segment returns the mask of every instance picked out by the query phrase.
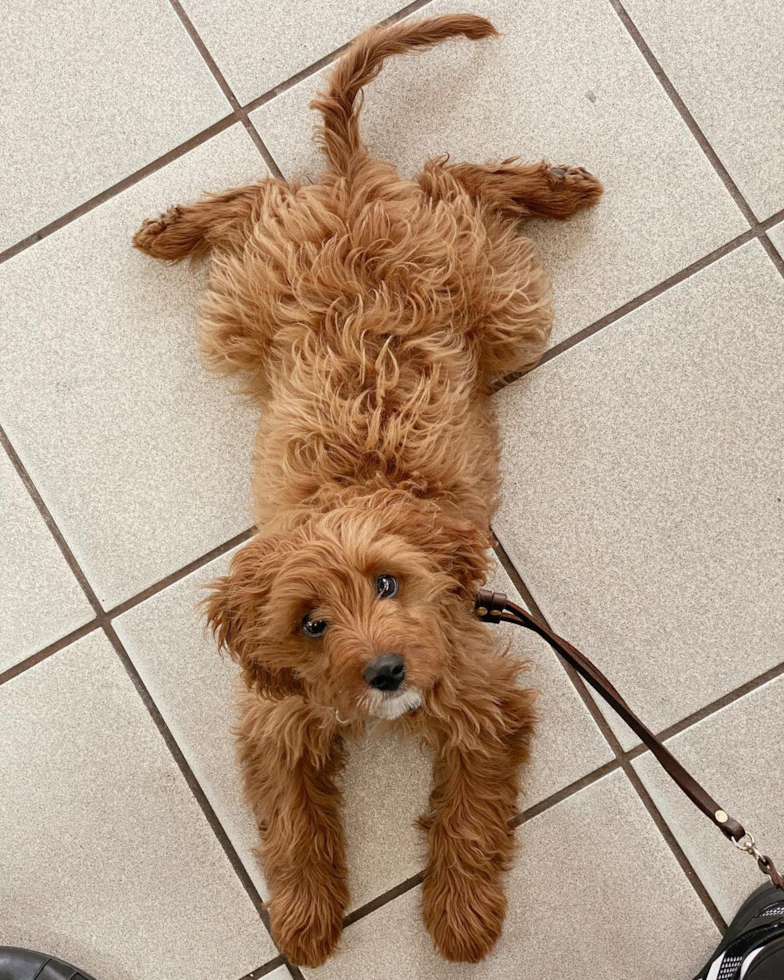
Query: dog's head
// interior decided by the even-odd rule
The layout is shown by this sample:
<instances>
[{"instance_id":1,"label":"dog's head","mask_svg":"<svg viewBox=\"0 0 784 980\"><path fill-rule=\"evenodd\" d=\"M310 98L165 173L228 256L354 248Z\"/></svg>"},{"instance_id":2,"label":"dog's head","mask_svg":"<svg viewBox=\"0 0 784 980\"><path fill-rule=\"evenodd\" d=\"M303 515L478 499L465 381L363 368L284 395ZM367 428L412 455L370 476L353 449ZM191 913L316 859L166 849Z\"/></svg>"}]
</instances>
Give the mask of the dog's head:
<instances>
[{"instance_id":1,"label":"dog's head","mask_svg":"<svg viewBox=\"0 0 784 980\"><path fill-rule=\"evenodd\" d=\"M377 493L354 504L314 516L292 530L253 539L234 555L228 575L215 582L205 603L209 622L219 643L242 667L246 682L271 699L299 693L319 704L331 706L347 717L373 716L392 719L418 707L437 683L450 662L450 638L461 618L472 617L470 597L485 575L487 537L468 522L429 501L418 500L405 493Z\"/></svg>"}]
</instances>

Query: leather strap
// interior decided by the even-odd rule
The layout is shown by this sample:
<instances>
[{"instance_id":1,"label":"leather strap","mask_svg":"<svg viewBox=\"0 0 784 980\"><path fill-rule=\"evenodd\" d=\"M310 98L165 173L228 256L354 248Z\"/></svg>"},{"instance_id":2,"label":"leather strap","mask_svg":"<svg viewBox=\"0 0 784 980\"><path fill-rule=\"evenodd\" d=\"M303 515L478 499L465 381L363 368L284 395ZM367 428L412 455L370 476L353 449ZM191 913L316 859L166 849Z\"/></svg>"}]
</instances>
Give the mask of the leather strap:
<instances>
[{"instance_id":1,"label":"leather strap","mask_svg":"<svg viewBox=\"0 0 784 980\"><path fill-rule=\"evenodd\" d=\"M691 775L649 728L642 722L607 678L589 659L571 644L550 630L548 626L532 617L524 608L508 599L504 593L481 589L475 600L475 611L480 620L491 623L505 622L524 627L539 635L585 679L625 722L657 759L667 773L691 801L734 843L754 856L761 870L780 888L784 889L784 882L770 859L757 850L754 841L741 824L726 812Z\"/></svg>"}]
</instances>

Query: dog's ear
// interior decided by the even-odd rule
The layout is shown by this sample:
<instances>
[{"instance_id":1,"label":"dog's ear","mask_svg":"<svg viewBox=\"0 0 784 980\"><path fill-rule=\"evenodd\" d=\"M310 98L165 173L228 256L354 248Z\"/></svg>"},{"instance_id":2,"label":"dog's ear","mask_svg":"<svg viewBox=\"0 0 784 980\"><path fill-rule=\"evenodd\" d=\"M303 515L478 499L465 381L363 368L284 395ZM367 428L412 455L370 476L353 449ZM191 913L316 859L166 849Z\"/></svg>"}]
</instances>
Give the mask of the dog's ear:
<instances>
[{"instance_id":1,"label":"dog's ear","mask_svg":"<svg viewBox=\"0 0 784 980\"><path fill-rule=\"evenodd\" d=\"M488 551L492 542L488 532L460 515L456 509L438 504L431 500L418 499L408 494L396 494L388 498L383 510L387 530L404 538L419 548L438 564L439 568L455 582L455 591L462 597L471 597L479 586L485 584L488 568Z\"/></svg>"},{"instance_id":2,"label":"dog's ear","mask_svg":"<svg viewBox=\"0 0 784 980\"><path fill-rule=\"evenodd\" d=\"M423 549L435 558L447 575L455 581L457 593L464 598L472 597L477 589L486 582L488 563L487 553L491 543L489 534L455 512L438 507L435 517L425 516L420 526L414 525L411 535L421 534Z\"/></svg>"},{"instance_id":3,"label":"dog's ear","mask_svg":"<svg viewBox=\"0 0 784 980\"><path fill-rule=\"evenodd\" d=\"M228 653L241 667L246 685L257 689L264 697L276 700L302 692L302 685L291 668L276 662L276 651L270 649L269 640L264 640L264 629L268 621L267 605L278 559L283 548L282 535L266 538L256 537L233 556L228 574L219 578L210 585L211 593L201 602L209 625L220 649Z\"/></svg>"}]
</instances>

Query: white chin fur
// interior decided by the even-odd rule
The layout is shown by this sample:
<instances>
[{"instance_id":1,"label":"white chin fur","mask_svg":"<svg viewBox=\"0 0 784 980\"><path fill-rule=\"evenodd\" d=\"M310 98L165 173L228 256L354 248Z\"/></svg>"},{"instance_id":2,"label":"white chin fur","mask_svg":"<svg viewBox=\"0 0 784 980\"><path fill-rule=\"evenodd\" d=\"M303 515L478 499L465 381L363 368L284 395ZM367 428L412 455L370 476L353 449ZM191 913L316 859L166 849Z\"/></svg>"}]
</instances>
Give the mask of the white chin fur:
<instances>
[{"instance_id":1,"label":"white chin fur","mask_svg":"<svg viewBox=\"0 0 784 980\"><path fill-rule=\"evenodd\" d=\"M391 696L386 696L379 692L374 692L369 701L368 710L370 715L380 719L393 720L412 710L419 708L423 702L421 693L414 689L409 689Z\"/></svg>"}]
</instances>

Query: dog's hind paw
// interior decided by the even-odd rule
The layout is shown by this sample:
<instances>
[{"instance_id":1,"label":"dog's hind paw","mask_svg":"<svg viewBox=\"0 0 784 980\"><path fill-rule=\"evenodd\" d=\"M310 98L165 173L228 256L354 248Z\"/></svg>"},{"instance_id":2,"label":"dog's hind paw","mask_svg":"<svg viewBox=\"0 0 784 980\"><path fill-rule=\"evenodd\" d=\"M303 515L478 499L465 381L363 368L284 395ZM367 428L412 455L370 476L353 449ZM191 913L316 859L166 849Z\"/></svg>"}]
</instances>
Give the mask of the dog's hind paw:
<instances>
[{"instance_id":1,"label":"dog's hind paw","mask_svg":"<svg viewBox=\"0 0 784 980\"><path fill-rule=\"evenodd\" d=\"M596 177L583 167L563 165L547 167L547 174L550 184L553 206L557 203L561 213L553 216L566 217L594 203L603 194L603 185Z\"/></svg>"},{"instance_id":2,"label":"dog's hind paw","mask_svg":"<svg viewBox=\"0 0 784 980\"><path fill-rule=\"evenodd\" d=\"M155 218L145 220L133 238L133 246L156 258L171 259L182 257L178 254L173 254L172 243L166 233L182 216L182 209L176 205Z\"/></svg>"}]
</instances>

